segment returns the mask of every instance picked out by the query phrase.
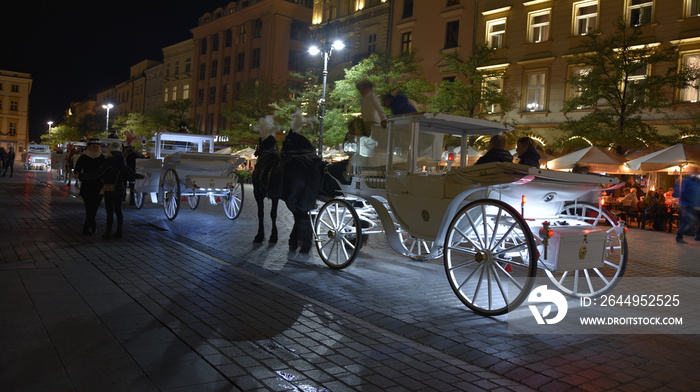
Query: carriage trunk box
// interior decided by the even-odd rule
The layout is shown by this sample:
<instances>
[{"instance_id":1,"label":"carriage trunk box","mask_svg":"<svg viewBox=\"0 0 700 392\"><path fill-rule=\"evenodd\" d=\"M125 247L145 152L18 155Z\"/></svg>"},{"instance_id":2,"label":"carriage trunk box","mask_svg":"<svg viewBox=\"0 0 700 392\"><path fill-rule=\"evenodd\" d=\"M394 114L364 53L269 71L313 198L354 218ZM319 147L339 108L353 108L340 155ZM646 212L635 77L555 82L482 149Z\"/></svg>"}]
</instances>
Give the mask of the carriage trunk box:
<instances>
[{"instance_id":1,"label":"carriage trunk box","mask_svg":"<svg viewBox=\"0 0 700 392\"><path fill-rule=\"evenodd\" d=\"M575 270L602 266L607 236L606 232L595 227L567 226L556 226L551 228L554 234L549 240L546 253L546 259L544 250L541 251L541 257L547 267L552 270L558 271Z\"/></svg>"}]
</instances>

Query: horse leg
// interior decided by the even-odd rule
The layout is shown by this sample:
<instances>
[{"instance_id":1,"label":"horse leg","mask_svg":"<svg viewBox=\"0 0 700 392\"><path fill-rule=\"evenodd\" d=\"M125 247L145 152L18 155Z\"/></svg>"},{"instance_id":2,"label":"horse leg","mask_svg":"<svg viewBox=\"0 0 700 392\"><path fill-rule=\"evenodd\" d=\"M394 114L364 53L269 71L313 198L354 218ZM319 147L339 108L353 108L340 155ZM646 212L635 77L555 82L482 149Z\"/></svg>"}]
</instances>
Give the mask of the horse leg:
<instances>
[{"instance_id":1,"label":"horse leg","mask_svg":"<svg viewBox=\"0 0 700 392\"><path fill-rule=\"evenodd\" d=\"M299 243L298 238L298 221L296 217L296 214L294 214L294 221L292 231L291 231L288 243L290 252L295 252L297 248Z\"/></svg>"},{"instance_id":2,"label":"horse leg","mask_svg":"<svg viewBox=\"0 0 700 392\"><path fill-rule=\"evenodd\" d=\"M262 243L264 236L264 197L257 192L254 191L254 194L258 209L258 219L259 223L258 230L257 234L254 239L254 243Z\"/></svg>"},{"instance_id":3,"label":"horse leg","mask_svg":"<svg viewBox=\"0 0 700 392\"><path fill-rule=\"evenodd\" d=\"M275 198L271 200L272 204L271 207L270 216L272 224L271 233L269 240L270 243L276 243L278 240L278 231L276 223L277 218L277 214L279 199Z\"/></svg>"},{"instance_id":4,"label":"horse leg","mask_svg":"<svg viewBox=\"0 0 700 392\"><path fill-rule=\"evenodd\" d=\"M305 254L310 252L313 240L312 232L312 228L310 218L308 212L301 212L297 214L299 222L299 240L301 244L300 252Z\"/></svg>"}]
</instances>

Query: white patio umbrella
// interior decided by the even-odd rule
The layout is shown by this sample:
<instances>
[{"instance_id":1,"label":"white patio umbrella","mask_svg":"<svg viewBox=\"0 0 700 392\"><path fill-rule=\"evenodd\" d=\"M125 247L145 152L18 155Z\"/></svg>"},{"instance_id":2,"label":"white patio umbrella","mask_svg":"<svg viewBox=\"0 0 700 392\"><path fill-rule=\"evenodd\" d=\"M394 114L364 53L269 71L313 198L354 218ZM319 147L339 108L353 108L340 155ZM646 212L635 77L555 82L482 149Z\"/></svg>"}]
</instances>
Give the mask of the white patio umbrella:
<instances>
[{"instance_id":1,"label":"white patio umbrella","mask_svg":"<svg viewBox=\"0 0 700 392\"><path fill-rule=\"evenodd\" d=\"M624 164L633 170L639 170L652 172L659 171L664 171L669 168L678 167L679 181L679 193L682 188L682 183L683 169L692 165L696 165L700 164L700 146L680 143L629 161Z\"/></svg>"},{"instance_id":2,"label":"white patio umbrella","mask_svg":"<svg viewBox=\"0 0 700 392\"><path fill-rule=\"evenodd\" d=\"M604 150L594 146L590 146L573 152L551 160L547 164L547 168L555 170L564 170L573 169L577 164L587 166L590 172L599 173L616 173L620 171L620 166L624 163L625 159L617 154Z\"/></svg>"},{"instance_id":3,"label":"white patio umbrella","mask_svg":"<svg viewBox=\"0 0 700 392\"><path fill-rule=\"evenodd\" d=\"M657 171L669 168L674 166L678 166L682 168L690 164L700 164L700 145L677 144L628 161L624 164L633 170L652 171Z\"/></svg>"}]
</instances>

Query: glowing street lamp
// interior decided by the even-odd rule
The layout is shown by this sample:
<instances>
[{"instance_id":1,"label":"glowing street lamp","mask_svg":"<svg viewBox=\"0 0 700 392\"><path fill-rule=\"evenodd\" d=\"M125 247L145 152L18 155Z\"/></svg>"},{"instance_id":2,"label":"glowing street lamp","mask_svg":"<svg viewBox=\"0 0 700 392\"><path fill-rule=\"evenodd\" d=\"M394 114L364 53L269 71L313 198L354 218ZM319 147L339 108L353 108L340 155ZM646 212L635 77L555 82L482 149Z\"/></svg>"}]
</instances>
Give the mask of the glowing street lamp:
<instances>
[{"instance_id":1,"label":"glowing street lamp","mask_svg":"<svg viewBox=\"0 0 700 392\"><path fill-rule=\"evenodd\" d=\"M102 105L102 109L106 109L106 137L108 137L109 127L109 115L110 109L114 108L113 104L109 103L109 104Z\"/></svg>"},{"instance_id":2,"label":"glowing street lamp","mask_svg":"<svg viewBox=\"0 0 700 392\"><path fill-rule=\"evenodd\" d=\"M324 128L325 106L327 86L328 62L332 54L333 50L342 50L345 46L343 42L337 39L330 47L325 42L322 49L314 45L308 49L308 53L315 56L322 52L323 58L322 89L322 94L320 102L319 127L319 156L323 157L323 138Z\"/></svg>"},{"instance_id":3,"label":"glowing street lamp","mask_svg":"<svg viewBox=\"0 0 700 392\"><path fill-rule=\"evenodd\" d=\"M51 145L51 127L53 123L53 121L49 121L47 122L48 126L48 136L50 150L52 148Z\"/></svg>"}]
</instances>

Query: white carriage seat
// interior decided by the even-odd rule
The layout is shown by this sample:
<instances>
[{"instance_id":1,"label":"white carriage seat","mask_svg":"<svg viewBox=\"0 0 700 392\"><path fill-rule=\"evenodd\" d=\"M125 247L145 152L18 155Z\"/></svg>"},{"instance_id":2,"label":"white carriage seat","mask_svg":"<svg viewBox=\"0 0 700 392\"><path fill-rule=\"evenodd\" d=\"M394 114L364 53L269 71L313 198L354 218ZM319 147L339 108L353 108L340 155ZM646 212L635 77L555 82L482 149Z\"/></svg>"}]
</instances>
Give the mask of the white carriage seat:
<instances>
[{"instance_id":1,"label":"white carriage seat","mask_svg":"<svg viewBox=\"0 0 700 392\"><path fill-rule=\"evenodd\" d=\"M466 189L513 183L522 180L528 176L536 174L530 172L530 166L504 162L494 162L490 163L465 167L455 168L449 171L445 175L445 196L448 198L453 198Z\"/></svg>"}]
</instances>

